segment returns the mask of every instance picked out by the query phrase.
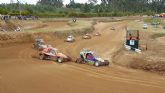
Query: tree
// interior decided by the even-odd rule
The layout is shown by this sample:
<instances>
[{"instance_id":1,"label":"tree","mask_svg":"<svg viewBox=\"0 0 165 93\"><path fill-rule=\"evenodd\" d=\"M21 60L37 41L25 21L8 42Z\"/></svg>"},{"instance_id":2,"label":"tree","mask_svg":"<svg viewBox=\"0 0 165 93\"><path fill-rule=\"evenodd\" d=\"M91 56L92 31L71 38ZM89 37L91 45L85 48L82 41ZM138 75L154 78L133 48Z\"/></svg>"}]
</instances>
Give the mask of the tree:
<instances>
[{"instance_id":1,"label":"tree","mask_svg":"<svg viewBox=\"0 0 165 93\"><path fill-rule=\"evenodd\" d=\"M97 4L95 3L99 0L88 0L88 2L84 4L82 3L75 3L74 0L70 0L70 4L66 5L66 8L63 7L63 0L39 0L37 4L35 5L25 4L21 4L21 3L18 5L18 3L8 4L0 4L0 14L7 14L18 15L20 10L18 6L19 6L21 7L21 12L26 15L27 14L37 15L45 17L48 16L52 16L50 17L57 16L68 16L73 13L73 17L74 15L81 16L117 16L139 14L146 14L150 15L156 13L160 13L165 12L165 0L101 0L101 4Z\"/></svg>"},{"instance_id":2,"label":"tree","mask_svg":"<svg viewBox=\"0 0 165 93\"><path fill-rule=\"evenodd\" d=\"M95 0L89 0L87 1L91 4L95 4L99 1Z\"/></svg>"},{"instance_id":3,"label":"tree","mask_svg":"<svg viewBox=\"0 0 165 93\"><path fill-rule=\"evenodd\" d=\"M68 4L75 4L75 1L74 0L70 0L70 3Z\"/></svg>"},{"instance_id":4,"label":"tree","mask_svg":"<svg viewBox=\"0 0 165 93\"><path fill-rule=\"evenodd\" d=\"M112 0L101 0L101 3L106 4L110 4ZM119 1L120 0L118 0L118 1Z\"/></svg>"},{"instance_id":5,"label":"tree","mask_svg":"<svg viewBox=\"0 0 165 93\"><path fill-rule=\"evenodd\" d=\"M63 7L63 0L40 0L36 3L39 4L44 5L53 6L57 8L59 8Z\"/></svg>"}]
</instances>

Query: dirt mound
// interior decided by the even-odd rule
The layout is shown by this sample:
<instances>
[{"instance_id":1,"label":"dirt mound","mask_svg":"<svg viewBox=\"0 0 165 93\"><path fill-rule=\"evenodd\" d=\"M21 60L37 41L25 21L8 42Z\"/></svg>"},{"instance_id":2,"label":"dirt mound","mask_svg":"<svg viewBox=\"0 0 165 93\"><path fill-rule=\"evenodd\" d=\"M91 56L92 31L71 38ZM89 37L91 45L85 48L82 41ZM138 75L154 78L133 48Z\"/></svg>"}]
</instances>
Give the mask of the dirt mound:
<instances>
[{"instance_id":1,"label":"dirt mound","mask_svg":"<svg viewBox=\"0 0 165 93\"><path fill-rule=\"evenodd\" d=\"M82 28L69 30L62 30L64 31L59 30L55 31L56 36L60 38L62 38L66 37L71 34L71 35L78 36L82 35L86 33L90 33L93 32L94 28L92 27L88 27L86 28Z\"/></svg>"},{"instance_id":2,"label":"dirt mound","mask_svg":"<svg viewBox=\"0 0 165 93\"><path fill-rule=\"evenodd\" d=\"M24 21L22 25L26 27L27 27L25 30L30 30L30 31L12 32L1 32L0 35L0 45L1 47L4 46L15 44L34 42L35 38L40 37L44 38L45 40L49 40L59 38L64 38L71 34L75 36L78 36L87 33L91 33L94 29L94 25L93 21L79 21L74 24L74 26L68 27L70 26L65 27L67 23L68 22L59 21L61 22L44 22L40 21L34 22L28 21ZM8 29L14 30L17 26L16 25L9 21L8 23L7 21L8 27ZM20 21L16 22L19 23L20 23ZM35 25L31 24L34 23L35 23ZM37 22L39 23L37 25ZM31 26L29 27L26 26Z\"/></svg>"},{"instance_id":3,"label":"dirt mound","mask_svg":"<svg viewBox=\"0 0 165 93\"><path fill-rule=\"evenodd\" d=\"M57 21L53 22L47 22L39 20L37 21L30 21L22 22L23 29L26 31L34 31L34 29L37 33L37 30L44 30L42 31L46 30L44 31L51 30L53 29L53 30L58 28L62 28L67 26L67 21L61 22L62 21L58 22Z\"/></svg>"},{"instance_id":4,"label":"dirt mound","mask_svg":"<svg viewBox=\"0 0 165 93\"><path fill-rule=\"evenodd\" d=\"M133 60L135 61L131 63L130 66L132 68L137 69L141 69L146 71L155 72L161 74L165 74L165 62L157 62L151 63L153 62L146 62L145 60L139 59L135 59L137 60Z\"/></svg>"},{"instance_id":5,"label":"dirt mound","mask_svg":"<svg viewBox=\"0 0 165 93\"><path fill-rule=\"evenodd\" d=\"M67 21L69 22L67 24L72 28L70 29L60 29L55 31L56 35L59 37L66 37L71 34L75 36L85 35L83 34L88 33L92 33L94 29L94 25L96 24L96 21L83 21L82 20L75 22L75 23L71 21Z\"/></svg>"},{"instance_id":6,"label":"dirt mound","mask_svg":"<svg viewBox=\"0 0 165 93\"><path fill-rule=\"evenodd\" d=\"M6 32L0 33L0 47L14 45L12 44L16 45L15 44L27 43L34 42L35 39L39 37L42 37L44 40L49 41L53 39L62 38L63 38L69 35L70 34L77 36L81 35L85 33L89 33L93 31L93 28L88 28L90 29L80 29L70 30L62 32L45 32L29 33L23 32L13 33L15 32L8 33Z\"/></svg>"},{"instance_id":7,"label":"dirt mound","mask_svg":"<svg viewBox=\"0 0 165 93\"><path fill-rule=\"evenodd\" d=\"M144 70L158 73L162 73L165 74L165 60L164 56L165 54L165 50L164 52L165 47L163 43L165 39L163 38L165 37L163 37L156 39L157 38L153 39L152 36L156 33L148 32L140 32L140 48L142 49L142 53L140 54L136 53L132 51L128 51L125 49L122 50L118 52L118 54L114 56L113 61L114 59L114 63L124 66L130 67L131 68L140 69ZM147 44L147 50L141 46L143 46L144 45ZM124 59L124 63L123 61Z\"/></svg>"},{"instance_id":8,"label":"dirt mound","mask_svg":"<svg viewBox=\"0 0 165 93\"><path fill-rule=\"evenodd\" d=\"M118 66L111 63L110 66L104 67L96 67L84 64L77 64L73 62L69 62L60 64L56 63L53 61L40 60L35 56L33 56L37 51L31 47L33 43L22 43L24 44L8 47L0 48L0 83L0 92L5 93L133 93L164 93L165 89L164 86L165 82L163 77L157 75L136 70L129 69ZM117 23L100 23L94 26L97 33L98 31L103 35L100 37L93 37L89 40L82 40L81 36L76 38L76 42L72 43L67 43L60 39L53 39L55 38L49 39L54 35L49 34L44 37L51 40L47 42L50 43L61 51L70 56L74 57L78 57L81 49L85 47L93 50L98 53L101 57L110 58L113 53L122 47L122 43L126 34L123 30L124 26L128 22ZM116 27L116 31L110 30L112 25ZM40 34L44 36L43 32Z\"/></svg>"},{"instance_id":9,"label":"dirt mound","mask_svg":"<svg viewBox=\"0 0 165 93\"><path fill-rule=\"evenodd\" d=\"M45 40L49 40L54 38L55 40L57 38L55 34L55 33L52 32L51 34L51 32L47 33L17 33L11 32L13 33L0 33L0 45L1 47L13 45L18 44L27 43L34 42L35 38L41 37L45 39Z\"/></svg>"},{"instance_id":10,"label":"dirt mound","mask_svg":"<svg viewBox=\"0 0 165 93\"><path fill-rule=\"evenodd\" d=\"M16 23L17 22L9 21L11 20L6 20L8 21L1 22L0 27L1 25L1 30L6 31L16 31L14 30L19 29L17 28L22 26L21 25Z\"/></svg>"},{"instance_id":11,"label":"dirt mound","mask_svg":"<svg viewBox=\"0 0 165 93\"><path fill-rule=\"evenodd\" d=\"M160 43L165 45L165 36L163 37L157 38L158 42L160 42Z\"/></svg>"},{"instance_id":12,"label":"dirt mound","mask_svg":"<svg viewBox=\"0 0 165 93\"><path fill-rule=\"evenodd\" d=\"M59 64L52 61L39 60L32 55L38 51L31 48L32 43L23 44L9 47L0 48L0 82L1 80L0 87L1 88L0 92L5 93L64 93L133 93L164 93L165 90L164 85L165 84L164 79L160 76L150 73L143 72L125 68L117 66L111 63L110 66L104 67L96 67L84 64L78 64L71 62ZM110 58L113 53L122 47L122 43L126 34L123 30L124 26L127 22L122 22L120 23L100 23L95 26L95 31L99 31L102 35L101 37L94 37L89 40L84 40L80 37L76 37L76 42L72 43L67 43L60 39L53 39L49 42L54 46L59 49L66 54L74 57L78 57L81 49L85 47L93 50L98 53L101 57ZM109 30L112 25L116 27L116 31ZM11 52L5 52L9 50ZM48 38L50 38L49 35L48 33Z\"/></svg>"}]
</instances>

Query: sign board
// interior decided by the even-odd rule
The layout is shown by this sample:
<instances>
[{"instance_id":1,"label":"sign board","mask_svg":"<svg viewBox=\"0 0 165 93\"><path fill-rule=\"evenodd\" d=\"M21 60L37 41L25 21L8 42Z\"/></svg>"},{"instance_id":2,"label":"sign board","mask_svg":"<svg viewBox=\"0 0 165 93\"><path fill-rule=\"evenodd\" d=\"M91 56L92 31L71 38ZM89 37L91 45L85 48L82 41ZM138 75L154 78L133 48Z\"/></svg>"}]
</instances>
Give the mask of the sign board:
<instances>
[{"instance_id":1,"label":"sign board","mask_svg":"<svg viewBox=\"0 0 165 93\"><path fill-rule=\"evenodd\" d=\"M135 45L135 40L130 40L130 45Z\"/></svg>"}]
</instances>

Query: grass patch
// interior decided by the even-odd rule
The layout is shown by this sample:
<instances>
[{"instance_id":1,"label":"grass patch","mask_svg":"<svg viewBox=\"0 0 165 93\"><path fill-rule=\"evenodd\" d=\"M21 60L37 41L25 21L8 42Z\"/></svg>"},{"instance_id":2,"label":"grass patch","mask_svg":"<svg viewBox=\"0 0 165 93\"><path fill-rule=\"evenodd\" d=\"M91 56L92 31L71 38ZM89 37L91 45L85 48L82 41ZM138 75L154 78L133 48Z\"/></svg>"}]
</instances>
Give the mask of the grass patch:
<instances>
[{"instance_id":1,"label":"grass patch","mask_svg":"<svg viewBox=\"0 0 165 93\"><path fill-rule=\"evenodd\" d=\"M93 26L93 22L91 21L86 21L80 20L75 23L70 23L70 25L62 28L54 28L52 27L48 28L50 27L46 28L41 28L33 30L24 30L24 32L34 32L32 33L39 32L64 32L70 30L74 30L87 28L91 28Z\"/></svg>"},{"instance_id":2,"label":"grass patch","mask_svg":"<svg viewBox=\"0 0 165 93\"><path fill-rule=\"evenodd\" d=\"M83 34L92 32L94 28L93 29L94 22L92 21L78 21L75 23L71 22L67 23L71 26L68 28L64 28L55 30L55 32L58 36L63 37L65 37L69 35L69 34L76 35L74 36L78 35L82 35Z\"/></svg>"},{"instance_id":3,"label":"grass patch","mask_svg":"<svg viewBox=\"0 0 165 93\"><path fill-rule=\"evenodd\" d=\"M165 32L162 26L160 26L164 24L162 23L165 21L161 20L161 25L158 25L156 28L155 26L148 23L148 28L147 29L143 29L143 26L144 22L142 21L137 22L139 21L133 21L129 23L128 24L127 26L129 29L142 31L149 32L160 33L164 33Z\"/></svg>"},{"instance_id":4,"label":"grass patch","mask_svg":"<svg viewBox=\"0 0 165 93\"><path fill-rule=\"evenodd\" d=\"M66 22L70 20L67 18L43 18L41 19L40 20L45 23L48 22Z\"/></svg>"},{"instance_id":5,"label":"grass patch","mask_svg":"<svg viewBox=\"0 0 165 93\"><path fill-rule=\"evenodd\" d=\"M162 26L165 26L165 18L161 18L163 19L162 22Z\"/></svg>"},{"instance_id":6,"label":"grass patch","mask_svg":"<svg viewBox=\"0 0 165 93\"><path fill-rule=\"evenodd\" d=\"M155 23L160 22L161 24L161 20L163 19L159 18L148 18L143 20L145 21L143 22L150 23L157 22Z\"/></svg>"},{"instance_id":7,"label":"grass patch","mask_svg":"<svg viewBox=\"0 0 165 93\"><path fill-rule=\"evenodd\" d=\"M44 33L51 32L56 34L54 35L58 35L57 36L62 38L67 36L71 34L75 36L81 35L83 34L92 32L94 28L93 27L93 26L95 22L93 21L89 21L79 20L75 23L74 23L70 21L68 23L68 27L67 25L61 28L62 27L58 28L50 27L44 28L40 28L33 30L34 29L26 30L25 30L21 32L32 33L40 33L40 32ZM46 22L50 22L49 20L44 21ZM52 20L51 22L56 22L53 20Z\"/></svg>"},{"instance_id":8,"label":"grass patch","mask_svg":"<svg viewBox=\"0 0 165 93\"><path fill-rule=\"evenodd\" d=\"M154 34L150 37L154 39L156 38L165 36L165 33L157 33L155 34Z\"/></svg>"}]
</instances>

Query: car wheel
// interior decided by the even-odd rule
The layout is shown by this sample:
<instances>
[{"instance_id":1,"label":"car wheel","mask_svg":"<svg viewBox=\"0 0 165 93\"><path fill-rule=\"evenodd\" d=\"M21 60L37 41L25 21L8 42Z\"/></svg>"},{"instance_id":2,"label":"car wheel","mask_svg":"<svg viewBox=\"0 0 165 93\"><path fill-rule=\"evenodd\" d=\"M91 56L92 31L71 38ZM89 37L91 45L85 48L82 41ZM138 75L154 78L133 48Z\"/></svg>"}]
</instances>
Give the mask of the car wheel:
<instances>
[{"instance_id":1,"label":"car wheel","mask_svg":"<svg viewBox=\"0 0 165 93\"><path fill-rule=\"evenodd\" d=\"M33 44L33 48L36 48L35 44Z\"/></svg>"},{"instance_id":2,"label":"car wheel","mask_svg":"<svg viewBox=\"0 0 165 93\"><path fill-rule=\"evenodd\" d=\"M45 59L45 55L41 54L43 55L40 55L40 60L44 60Z\"/></svg>"},{"instance_id":3,"label":"car wheel","mask_svg":"<svg viewBox=\"0 0 165 93\"><path fill-rule=\"evenodd\" d=\"M107 60L105 60L105 65L109 65L109 61Z\"/></svg>"},{"instance_id":4,"label":"car wheel","mask_svg":"<svg viewBox=\"0 0 165 93\"><path fill-rule=\"evenodd\" d=\"M58 63L62 63L63 59L64 58L58 58L57 61Z\"/></svg>"},{"instance_id":5,"label":"car wheel","mask_svg":"<svg viewBox=\"0 0 165 93\"><path fill-rule=\"evenodd\" d=\"M95 65L97 68L99 66L99 62L95 62L94 66Z\"/></svg>"},{"instance_id":6,"label":"car wheel","mask_svg":"<svg viewBox=\"0 0 165 93\"><path fill-rule=\"evenodd\" d=\"M76 61L76 63L80 63L78 64L83 63L83 60L80 58L78 58Z\"/></svg>"}]
</instances>

